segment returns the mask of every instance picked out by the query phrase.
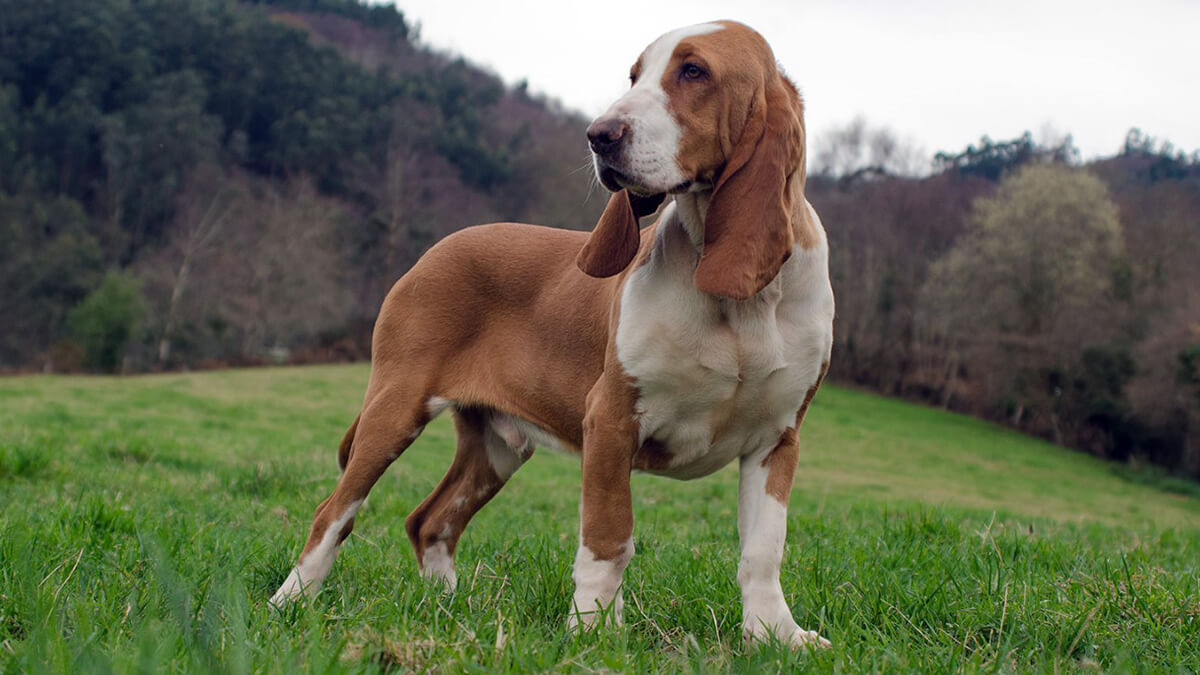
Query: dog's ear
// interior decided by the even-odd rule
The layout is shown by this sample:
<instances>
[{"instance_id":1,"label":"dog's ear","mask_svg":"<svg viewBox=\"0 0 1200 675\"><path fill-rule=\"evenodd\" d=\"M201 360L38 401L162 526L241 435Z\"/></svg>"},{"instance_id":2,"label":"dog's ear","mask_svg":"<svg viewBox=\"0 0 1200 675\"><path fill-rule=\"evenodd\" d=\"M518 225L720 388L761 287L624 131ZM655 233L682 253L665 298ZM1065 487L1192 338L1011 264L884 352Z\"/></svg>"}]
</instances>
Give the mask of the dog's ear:
<instances>
[{"instance_id":1,"label":"dog's ear","mask_svg":"<svg viewBox=\"0 0 1200 675\"><path fill-rule=\"evenodd\" d=\"M696 288L706 293L742 300L752 297L772 280L790 255L794 239L790 221L793 203L793 180L803 181L804 146L801 105L794 88L776 73L755 102L747 123L714 187L705 222L704 248L694 276Z\"/></svg>"},{"instance_id":2,"label":"dog's ear","mask_svg":"<svg viewBox=\"0 0 1200 675\"><path fill-rule=\"evenodd\" d=\"M645 197L632 195L623 189L612 195L593 232L577 257L576 264L582 271L590 276L600 278L613 276L620 273L632 262L638 251L640 240L638 219L655 211L666 196L662 194Z\"/></svg>"}]
</instances>

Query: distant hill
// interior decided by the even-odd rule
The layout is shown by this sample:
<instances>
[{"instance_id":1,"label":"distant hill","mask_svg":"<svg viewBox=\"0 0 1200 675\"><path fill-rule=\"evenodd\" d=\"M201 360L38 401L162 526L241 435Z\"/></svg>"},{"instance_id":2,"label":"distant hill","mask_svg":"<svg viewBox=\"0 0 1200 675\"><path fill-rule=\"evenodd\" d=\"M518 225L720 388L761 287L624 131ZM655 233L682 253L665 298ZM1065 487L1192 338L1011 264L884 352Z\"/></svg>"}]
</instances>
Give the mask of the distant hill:
<instances>
[{"instance_id":1,"label":"distant hill","mask_svg":"<svg viewBox=\"0 0 1200 675\"><path fill-rule=\"evenodd\" d=\"M247 3L176 0L19 1L5 3L0 37L0 228L9 241L0 252L4 312L19 319L0 339L0 364L71 366L72 345L52 346L72 334L66 315L116 270L140 283L146 332L174 332L164 364L261 358L267 349L290 349L371 321L388 286L434 241L466 224L515 219L572 228L589 228L603 204L599 197L588 200L589 173L575 171L587 162L584 119L460 59L438 54L412 42L408 21L394 7L335 0L283 0ZM287 287L304 287L303 296L317 299L306 312L261 316ZM286 236L292 260L318 266L291 265L270 248ZM154 364L157 355L133 353L134 368ZM254 280L244 269L266 267L275 278ZM323 216L301 219L288 208Z\"/></svg>"},{"instance_id":2,"label":"distant hill","mask_svg":"<svg viewBox=\"0 0 1200 675\"><path fill-rule=\"evenodd\" d=\"M487 221L516 220L580 229L591 228L607 196L593 184L583 134L587 120L455 56L433 52L416 41L408 19L393 7L350 0L1 0L0 10L0 370L97 371L118 372L367 358L374 316L387 289L433 242L462 227ZM807 191L830 233L832 278L838 302L832 378L977 415L1110 459L1159 464L1196 478L1200 472L1200 158L1133 129L1118 155L1083 164L1069 142L988 139L923 160L883 133L855 124L822 135L821 154L810 163Z\"/></svg>"}]
</instances>

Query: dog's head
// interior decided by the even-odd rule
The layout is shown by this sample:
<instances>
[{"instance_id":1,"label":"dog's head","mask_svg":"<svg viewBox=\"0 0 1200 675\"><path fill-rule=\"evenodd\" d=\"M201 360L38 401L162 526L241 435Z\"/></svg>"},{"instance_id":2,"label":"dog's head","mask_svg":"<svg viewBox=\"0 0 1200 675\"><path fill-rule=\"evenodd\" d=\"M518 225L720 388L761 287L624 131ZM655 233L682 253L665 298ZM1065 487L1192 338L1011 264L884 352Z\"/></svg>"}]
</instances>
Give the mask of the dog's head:
<instances>
[{"instance_id":1,"label":"dog's head","mask_svg":"<svg viewBox=\"0 0 1200 675\"><path fill-rule=\"evenodd\" d=\"M740 23L723 21L679 29L664 35L648 46L630 70L631 89L590 125L587 132L599 180L614 193L593 234L577 260L580 269L593 276L610 276L623 270L635 257L639 243L637 218L654 211L668 193L712 191L704 226L704 249L695 274L695 285L704 292L740 299L751 297L774 278L791 251L793 237L790 222L794 195L802 192L804 176L804 137L802 104L794 86L778 71L772 51L760 34Z\"/></svg>"}]
</instances>

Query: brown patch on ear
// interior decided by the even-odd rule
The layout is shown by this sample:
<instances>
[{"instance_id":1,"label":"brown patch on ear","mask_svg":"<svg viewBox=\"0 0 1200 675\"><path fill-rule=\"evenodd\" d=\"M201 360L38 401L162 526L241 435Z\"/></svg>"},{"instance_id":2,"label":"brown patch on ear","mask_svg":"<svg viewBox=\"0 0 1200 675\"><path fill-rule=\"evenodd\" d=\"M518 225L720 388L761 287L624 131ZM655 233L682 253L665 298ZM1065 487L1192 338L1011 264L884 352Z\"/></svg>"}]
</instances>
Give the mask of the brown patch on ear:
<instances>
[{"instance_id":1,"label":"brown patch on ear","mask_svg":"<svg viewBox=\"0 0 1200 675\"><path fill-rule=\"evenodd\" d=\"M793 210L793 186L803 195L804 136L799 98L789 81L772 69L764 88L752 103L750 116L714 189L706 217L704 251L695 273L695 287L706 293L742 300L752 297L774 278L791 253L794 237L791 221ZM797 179L802 185L792 186Z\"/></svg>"},{"instance_id":2,"label":"brown patch on ear","mask_svg":"<svg viewBox=\"0 0 1200 675\"><path fill-rule=\"evenodd\" d=\"M611 277L623 271L636 256L640 242L638 218L654 212L666 195L643 197L631 195L624 188L612 195L592 234L577 256L576 265L587 275L599 278Z\"/></svg>"}]
</instances>

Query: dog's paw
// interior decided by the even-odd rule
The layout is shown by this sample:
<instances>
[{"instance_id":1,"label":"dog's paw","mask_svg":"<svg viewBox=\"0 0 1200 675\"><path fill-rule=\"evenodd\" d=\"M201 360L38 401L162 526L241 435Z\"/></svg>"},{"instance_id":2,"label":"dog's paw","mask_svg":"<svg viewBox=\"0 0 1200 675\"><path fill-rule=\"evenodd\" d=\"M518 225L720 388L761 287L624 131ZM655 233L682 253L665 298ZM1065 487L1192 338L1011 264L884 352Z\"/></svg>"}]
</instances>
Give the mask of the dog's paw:
<instances>
[{"instance_id":1,"label":"dog's paw","mask_svg":"<svg viewBox=\"0 0 1200 675\"><path fill-rule=\"evenodd\" d=\"M798 627L777 633L768 630L760 624L756 629L748 629L744 631L744 638L749 646L753 647L762 644L767 644L777 641L795 650L823 649L832 647L830 641L821 636L817 632L803 629Z\"/></svg>"},{"instance_id":2,"label":"dog's paw","mask_svg":"<svg viewBox=\"0 0 1200 675\"><path fill-rule=\"evenodd\" d=\"M820 635L816 632L797 628L786 641L793 649L800 649L804 650L813 649L824 649L832 647L831 642Z\"/></svg>"},{"instance_id":3,"label":"dog's paw","mask_svg":"<svg viewBox=\"0 0 1200 675\"><path fill-rule=\"evenodd\" d=\"M588 630L594 626L595 620L592 615L581 615L580 613L572 611L568 616L567 621L568 630L572 633L578 633Z\"/></svg>"},{"instance_id":4,"label":"dog's paw","mask_svg":"<svg viewBox=\"0 0 1200 675\"><path fill-rule=\"evenodd\" d=\"M425 550L420 570L420 576L428 583L441 586L442 590L447 593L453 593L456 587L457 579L454 562L454 558L450 555L444 542L439 542Z\"/></svg>"},{"instance_id":5,"label":"dog's paw","mask_svg":"<svg viewBox=\"0 0 1200 675\"><path fill-rule=\"evenodd\" d=\"M453 569L448 570L437 570L426 568L421 571L421 577L427 583L438 588L443 592L447 594L451 594L455 591L457 582L456 574Z\"/></svg>"},{"instance_id":6,"label":"dog's paw","mask_svg":"<svg viewBox=\"0 0 1200 675\"><path fill-rule=\"evenodd\" d=\"M623 610L622 606L615 604L590 611L579 611L576 607L569 613L567 621L568 628L573 634L599 628L616 627L623 625Z\"/></svg>"},{"instance_id":7,"label":"dog's paw","mask_svg":"<svg viewBox=\"0 0 1200 675\"><path fill-rule=\"evenodd\" d=\"M303 599L303 594L292 594L283 592L281 588L273 594L268 601L268 604L274 607L282 609Z\"/></svg>"},{"instance_id":8,"label":"dog's paw","mask_svg":"<svg viewBox=\"0 0 1200 675\"><path fill-rule=\"evenodd\" d=\"M303 583L297 571L294 568L285 581L271 597L269 603L277 607L283 607L289 604L300 600L307 596L315 595L317 588L317 584L311 582L307 584Z\"/></svg>"}]
</instances>

